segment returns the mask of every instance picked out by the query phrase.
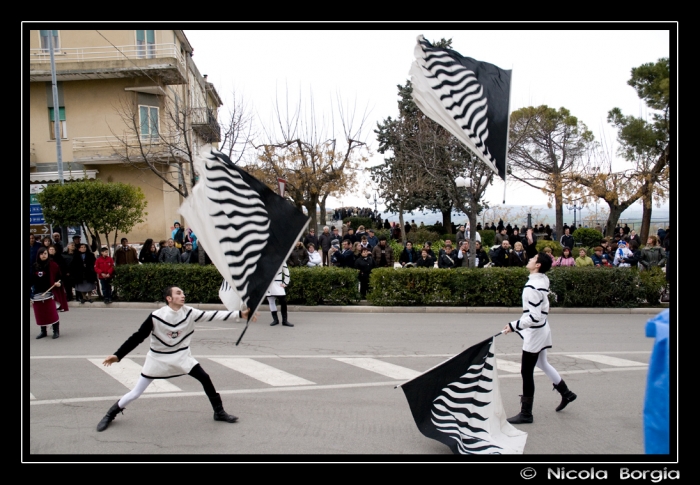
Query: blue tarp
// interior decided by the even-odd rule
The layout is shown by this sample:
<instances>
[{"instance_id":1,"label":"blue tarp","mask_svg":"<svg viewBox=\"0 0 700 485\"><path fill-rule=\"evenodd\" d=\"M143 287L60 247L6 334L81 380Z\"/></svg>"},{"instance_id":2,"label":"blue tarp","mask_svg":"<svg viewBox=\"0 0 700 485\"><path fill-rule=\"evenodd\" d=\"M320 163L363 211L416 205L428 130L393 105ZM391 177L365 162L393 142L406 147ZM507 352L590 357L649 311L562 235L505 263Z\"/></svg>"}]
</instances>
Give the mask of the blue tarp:
<instances>
[{"instance_id":1,"label":"blue tarp","mask_svg":"<svg viewBox=\"0 0 700 485\"><path fill-rule=\"evenodd\" d=\"M669 454L669 429L670 423L669 408L670 404L669 377L669 310L666 309L655 317L649 320L646 325L646 336L655 338L654 344L648 369L647 384L643 413L644 425L645 454Z\"/></svg>"}]
</instances>

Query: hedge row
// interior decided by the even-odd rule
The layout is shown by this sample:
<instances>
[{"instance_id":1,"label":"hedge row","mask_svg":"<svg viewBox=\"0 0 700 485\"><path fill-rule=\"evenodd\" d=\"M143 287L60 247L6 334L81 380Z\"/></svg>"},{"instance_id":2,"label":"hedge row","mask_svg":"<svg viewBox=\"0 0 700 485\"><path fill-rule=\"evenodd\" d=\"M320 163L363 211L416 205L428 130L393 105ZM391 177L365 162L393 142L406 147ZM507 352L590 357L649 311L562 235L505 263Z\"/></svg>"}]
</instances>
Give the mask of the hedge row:
<instances>
[{"instance_id":1,"label":"hedge row","mask_svg":"<svg viewBox=\"0 0 700 485\"><path fill-rule=\"evenodd\" d=\"M372 271L367 301L376 306L490 306L521 307L521 293L529 272L524 268L492 268L483 269L460 268L449 270L418 268L405 269L379 268ZM659 268L641 272L631 268L568 268L553 268L547 274L550 280L550 302L552 307L607 307L628 308L642 306L658 306L660 294L666 284L665 275ZM158 264L122 265L115 268L114 288L117 299L122 301L143 302L163 301L162 290L169 285L176 285L183 289L189 303L220 303L218 293L222 278L214 266ZM288 303L306 305L349 305L359 303L357 270L325 267L321 268L290 268L291 281L287 291Z\"/></svg>"}]
</instances>

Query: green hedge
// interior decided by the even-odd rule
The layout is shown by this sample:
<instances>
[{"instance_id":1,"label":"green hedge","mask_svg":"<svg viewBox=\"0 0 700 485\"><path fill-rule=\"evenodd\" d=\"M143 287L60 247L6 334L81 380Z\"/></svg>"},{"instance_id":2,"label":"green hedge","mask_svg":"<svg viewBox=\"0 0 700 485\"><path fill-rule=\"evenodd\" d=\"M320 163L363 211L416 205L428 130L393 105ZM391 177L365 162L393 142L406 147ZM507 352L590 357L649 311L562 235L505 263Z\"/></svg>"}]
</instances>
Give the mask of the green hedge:
<instances>
[{"instance_id":1,"label":"green hedge","mask_svg":"<svg viewBox=\"0 0 700 485\"><path fill-rule=\"evenodd\" d=\"M450 270L418 268L405 269L377 268L372 271L367 299L370 304L378 306L418 306L521 307L521 291L529 275L525 268L491 268L483 269L458 268ZM552 268L547 274L550 280L550 303L552 307L617 308L629 308L641 306L659 306L659 295L666 285L665 274L658 268L641 272L634 268L589 268ZM120 265L115 268L115 301L148 302L163 301L162 289L170 284L182 287L190 303L220 303L218 293L222 278L214 266L162 264ZM290 268L291 281L287 291L289 303L305 305L350 305L359 302L357 270L333 268Z\"/></svg>"}]
</instances>

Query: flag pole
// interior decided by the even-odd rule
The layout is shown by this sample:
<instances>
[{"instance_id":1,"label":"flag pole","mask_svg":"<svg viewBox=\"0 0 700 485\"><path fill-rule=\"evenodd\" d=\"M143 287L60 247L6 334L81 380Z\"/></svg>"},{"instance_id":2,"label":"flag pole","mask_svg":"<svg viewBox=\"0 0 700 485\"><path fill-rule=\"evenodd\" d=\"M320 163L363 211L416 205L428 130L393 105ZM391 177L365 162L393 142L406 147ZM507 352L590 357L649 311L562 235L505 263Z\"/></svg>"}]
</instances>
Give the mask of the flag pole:
<instances>
[{"instance_id":1,"label":"flag pole","mask_svg":"<svg viewBox=\"0 0 700 485\"><path fill-rule=\"evenodd\" d=\"M412 381L438 367L442 365L459 356L461 354L456 354L448 359L432 367L431 368L401 384L396 385L394 388L395 389L404 385ZM492 339L502 334L502 331L498 333L489 338Z\"/></svg>"},{"instance_id":2,"label":"flag pole","mask_svg":"<svg viewBox=\"0 0 700 485\"><path fill-rule=\"evenodd\" d=\"M509 86L508 107L508 119L506 135L505 159L504 162L504 187L503 204L505 204L506 184L507 174L508 158L508 147L510 131L510 108L514 69L511 66L511 74Z\"/></svg>"}]
</instances>

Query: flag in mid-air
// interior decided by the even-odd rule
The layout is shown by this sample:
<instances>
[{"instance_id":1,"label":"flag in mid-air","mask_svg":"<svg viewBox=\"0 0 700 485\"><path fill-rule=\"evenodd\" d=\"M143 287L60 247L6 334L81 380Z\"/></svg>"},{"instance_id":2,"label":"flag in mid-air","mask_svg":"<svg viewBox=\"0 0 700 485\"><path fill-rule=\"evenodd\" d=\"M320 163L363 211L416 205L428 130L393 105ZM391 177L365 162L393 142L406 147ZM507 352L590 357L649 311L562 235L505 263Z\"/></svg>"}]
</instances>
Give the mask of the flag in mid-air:
<instances>
[{"instance_id":1,"label":"flag in mid-air","mask_svg":"<svg viewBox=\"0 0 700 485\"><path fill-rule=\"evenodd\" d=\"M202 151L194 161L195 170L199 175L199 181L179 210L198 237L198 241L224 278L219 294L222 301L230 312L250 307L249 321L266 295L268 287L288 257L310 219L261 182L238 167L223 153L210 149L208 153Z\"/></svg>"},{"instance_id":2,"label":"flag in mid-air","mask_svg":"<svg viewBox=\"0 0 700 485\"><path fill-rule=\"evenodd\" d=\"M504 180L506 175L506 162L508 138L511 71L501 69L494 65L463 56L451 49L435 47L420 34L414 52L415 59L410 70L413 100L423 113L449 131Z\"/></svg>"},{"instance_id":3,"label":"flag in mid-air","mask_svg":"<svg viewBox=\"0 0 700 485\"><path fill-rule=\"evenodd\" d=\"M495 336L473 346L415 378L401 385L409 404L414 419L421 433L425 436L445 444L456 454L522 454L528 434L517 429L507 422L500 394L495 355Z\"/></svg>"}]
</instances>

